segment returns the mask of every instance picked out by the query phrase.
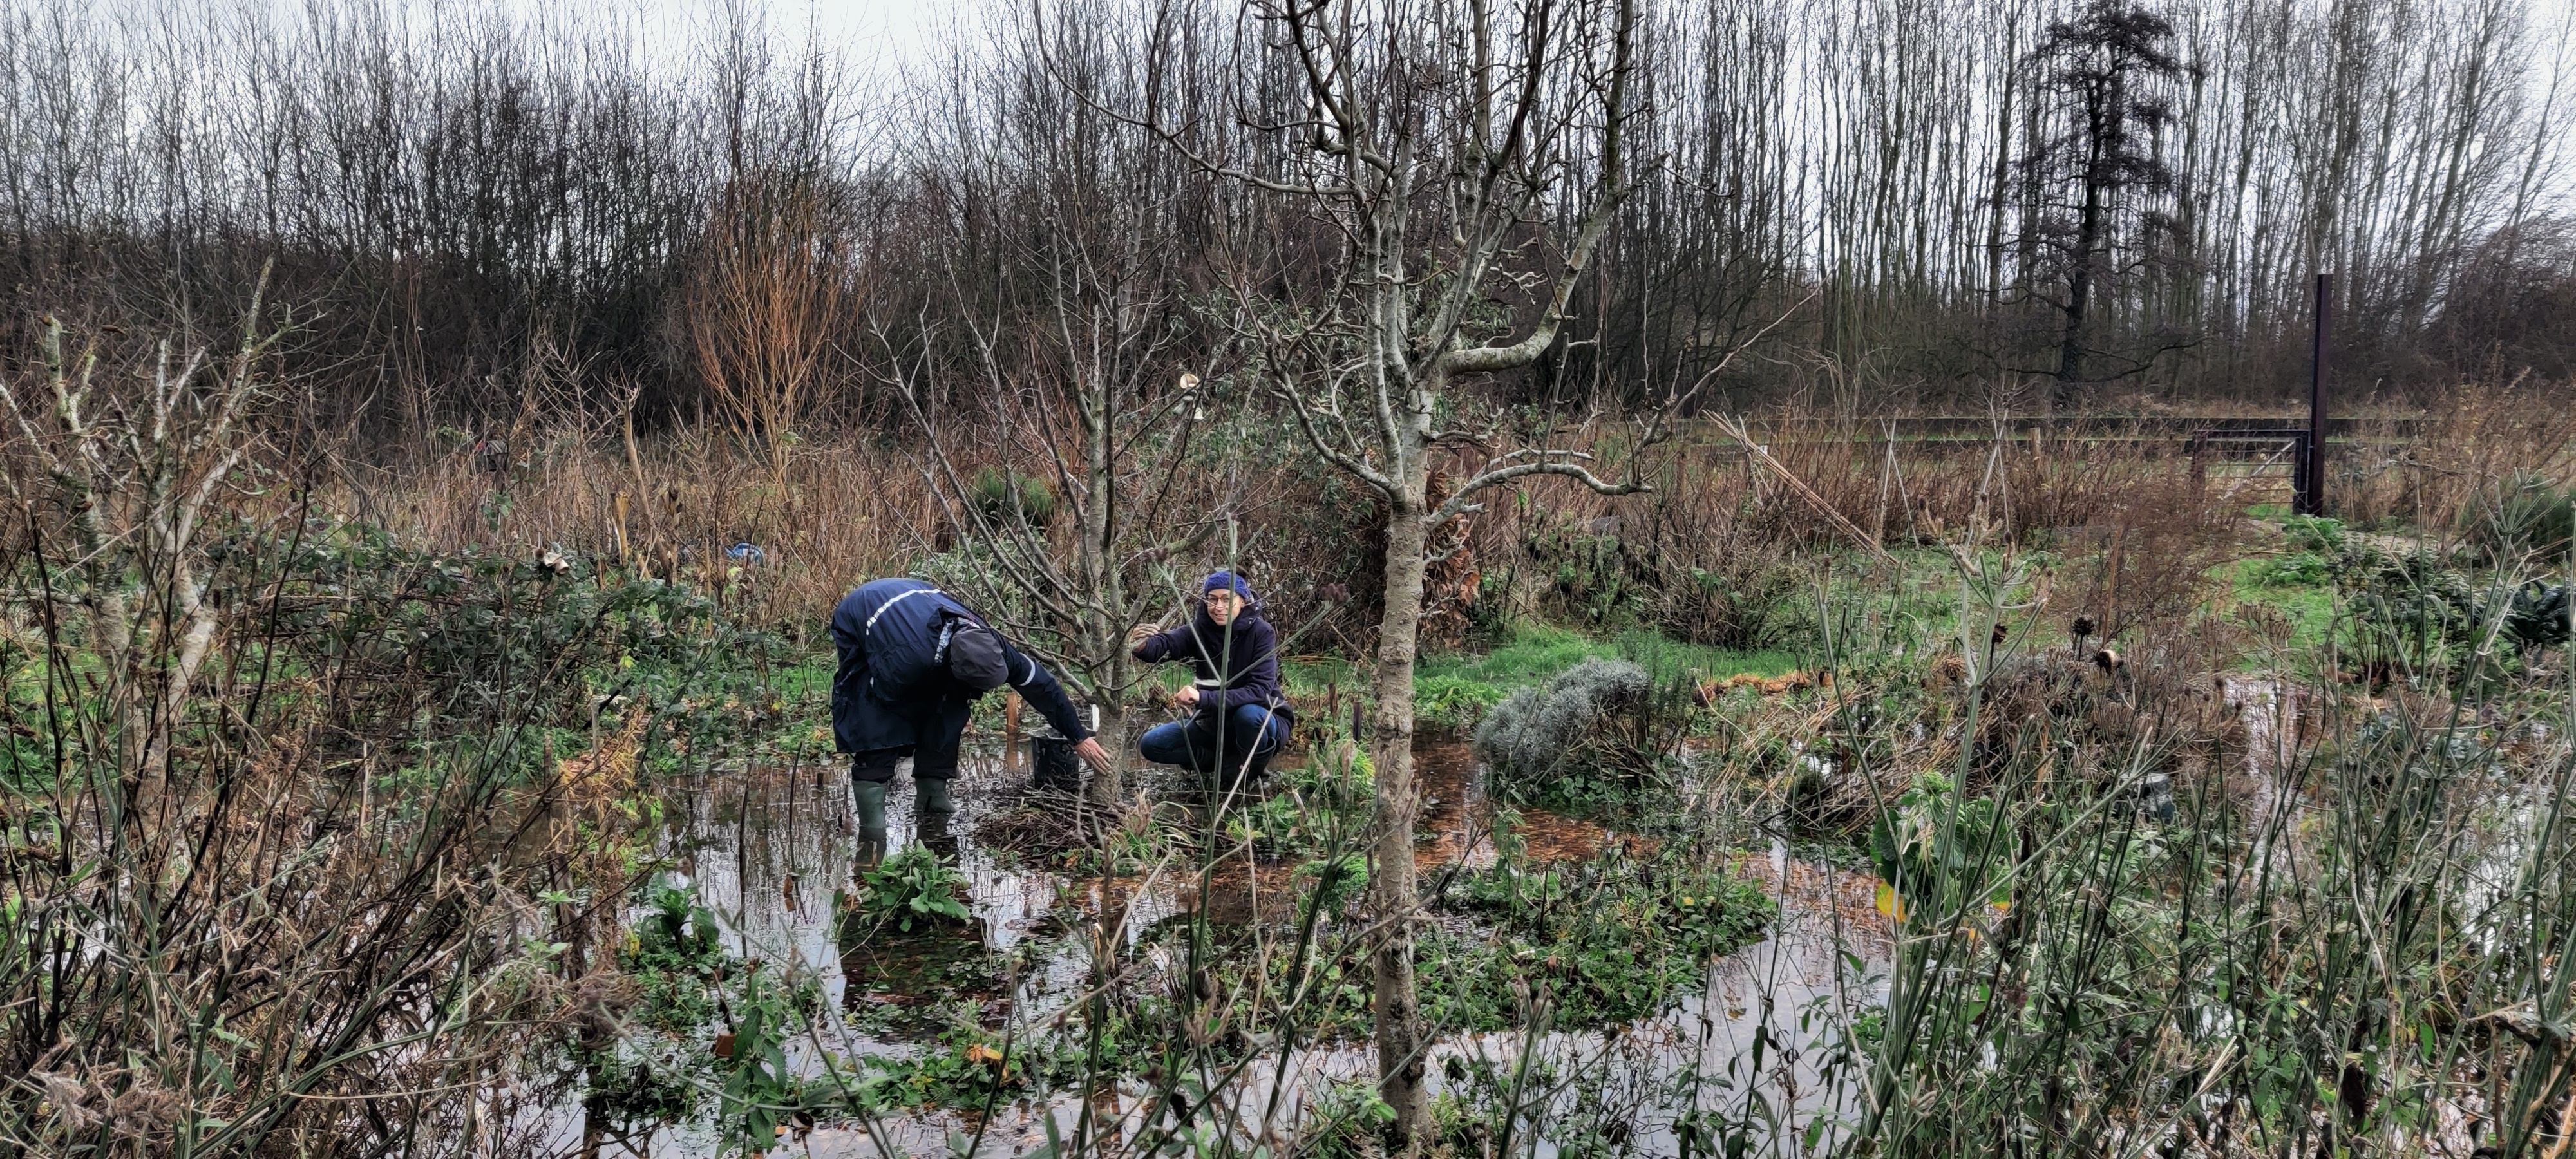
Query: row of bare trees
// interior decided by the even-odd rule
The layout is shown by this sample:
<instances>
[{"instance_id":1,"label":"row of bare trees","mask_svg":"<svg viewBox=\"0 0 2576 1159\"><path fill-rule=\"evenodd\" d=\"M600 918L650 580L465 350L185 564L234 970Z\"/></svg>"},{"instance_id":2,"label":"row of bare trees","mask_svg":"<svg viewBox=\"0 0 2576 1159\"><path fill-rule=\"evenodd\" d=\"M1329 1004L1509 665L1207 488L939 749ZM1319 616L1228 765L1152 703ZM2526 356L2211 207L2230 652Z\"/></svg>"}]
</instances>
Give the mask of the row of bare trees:
<instances>
[{"instance_id":1,"label":"row of bare trees","mask_svg":"<svg viewBox=\"0 0 2576 1159\"><path fill-rule=\"evenodd\" d=\"M1277 173L1319 110L1288 66L1258 5L1067 0L992 6L981 38L902 63L866 60L727 7L685 24L460 5L198 8L11 0L0 8L0 246L16 315L83 306L122 324L183 323L237 311L264 263L306 322L294 357L332 383L307 401L317 423L419 431L492 427L528 406L530 366L566 357L652 414L721 417L757 446L819 423L904 424L886 392L893 329L980 410L983 352L963 320L1053 293L1055 261L1030 231L1110 236L1155 263L1132 274L1150 312L1183 330L1170 355L1213 349L1238 327L1209 302L1228 248L1269 246L1267 295L1285 300L1332 285L1315 260L1337 226L1224 175ZM1638 165L1554 343L1496 385L1520 400L1641 400L1699 372L1794 303L1813 301L1725 384L1743 397L1822 383L1874 402L1942 405L2030 379L2049 402L2148 388L2247 399L2276 398L2298 378L2311 272L2338 272L2348 378L2400 387L2498 371L2568 372L2567 102L2565 14L2511 0L2370 0L2330 5L2132 0L1656 0L1638 12L1627 138ZM1381 27L1437 22L1445 11L1392 6ZM1490 304L1527 323L1544 296L1521 293ZM1012 143L1032 131L1060 134L1054 158ZM1455 77L1377 78L1438 91ZM1130 114L1161 134L1103 127Z\"/></svg>"}]
</instances>

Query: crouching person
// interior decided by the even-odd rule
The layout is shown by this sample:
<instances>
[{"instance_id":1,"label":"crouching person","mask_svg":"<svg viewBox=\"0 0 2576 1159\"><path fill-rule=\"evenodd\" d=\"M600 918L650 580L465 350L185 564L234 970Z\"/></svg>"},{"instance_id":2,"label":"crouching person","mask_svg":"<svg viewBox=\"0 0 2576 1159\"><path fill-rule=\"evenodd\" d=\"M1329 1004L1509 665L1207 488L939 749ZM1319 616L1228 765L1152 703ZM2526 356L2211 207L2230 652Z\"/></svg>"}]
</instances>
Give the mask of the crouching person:
<instances>
[{"instance_id":1,"label":"crouching person","mask_svg":"<svg viewBox=\"0 0 2576 1159\"><path fill-rule=\"evenodd\" d=\"M1198 679L1175 695L1179 703L1193 711L1189 719L1151 728L1139 740L1139 751L1146 760L1221 775L1220 783L1228 787L1257 780L1289 733L1293 713L1280 689L1276 635L1246 582L1224 570L1206 577L1198 611L1190 622L1166 631L1154 625L1142 625L1129 634L1134 657L1145 662L1188 662Z\"/></svg>"},{"instance_id":2,"label":"crouching person","mask_svg":"<svg viewBox=\"0 0 2576 1159\"><path fill-rule=\"evenodd\" d=\"M1055 678L958 601L928 583L900 578L873 581L851 592L838 604L830 624L839 655L831 699L837 751L851 755L853 788L863 839L880 850L885 839L887 786L901 757L913 757L917 818L931 818L954 812L947 784L957 774L960 740L975 699L1006 683L1015 688L1096 768L1107 769L1110 761Z\"/></svg>"}]
</instances>

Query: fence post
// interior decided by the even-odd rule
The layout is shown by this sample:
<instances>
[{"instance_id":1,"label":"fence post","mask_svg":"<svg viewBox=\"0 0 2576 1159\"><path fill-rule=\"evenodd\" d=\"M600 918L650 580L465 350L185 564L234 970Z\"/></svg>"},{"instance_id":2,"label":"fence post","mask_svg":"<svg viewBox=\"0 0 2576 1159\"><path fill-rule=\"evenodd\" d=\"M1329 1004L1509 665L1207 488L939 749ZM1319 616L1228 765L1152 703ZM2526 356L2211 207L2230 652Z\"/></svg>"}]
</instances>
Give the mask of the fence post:
<instances>
[{"instance_id":1,"label":"fence post","mask_svg":"<svg viewBox=\"0 0 2576 1159\"><path fill-rule=\"evenodd\" d=\"M2298 474L2296 509L2302 514L2314 516L2323 514L2323 500L2327 406L2328 402L2331 305L2331 273L2316 274L2312 354L2310 412L2307 437Z\"/></svg>"}]
</instances>

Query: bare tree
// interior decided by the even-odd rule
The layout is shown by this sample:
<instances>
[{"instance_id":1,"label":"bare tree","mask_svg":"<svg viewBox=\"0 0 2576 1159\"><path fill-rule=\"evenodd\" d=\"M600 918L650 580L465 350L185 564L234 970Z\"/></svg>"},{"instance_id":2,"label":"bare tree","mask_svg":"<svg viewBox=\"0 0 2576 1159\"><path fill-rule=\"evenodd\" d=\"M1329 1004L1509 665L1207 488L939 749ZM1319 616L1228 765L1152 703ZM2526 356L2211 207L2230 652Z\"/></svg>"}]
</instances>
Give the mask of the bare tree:
<instances>
[{"instance_id":1,"label":"bare tree","mask_svg":"<svg viewBox=\"0 0 2576 1159\"><path fill-rule=\"evenodd\" d=\"M1209 416L1190 363L1206 355L1193 333L1172 238L1185 169L1140 130L1099 111L1104 90L1120 84L1131 56L1108 21L1030 21L1011 26L994 58L950 64L962 88L923 110L913 168L922 196L915 264L940 279L910 319L875 318L876 340L925 446L924 474L952 536L974 557L952 577L987 615L1006 622L1098 712L1101 745L1124 760L1129 701L1145 669L1131 657L1128 630L1167 612L1179 587L1175 569L1191 559L1235 506L1230 493L1209 493L1205 473L1181 470ZM1112 804L1125 794L1119 770L1092 776L1091 799Z\"/></svg>"},{"instance_id":2,"label":"bare tree","mask_svg":"<svg viewBox=\"0 0 2576 1159\"><path fill-rule=\"evenodd\" d=\"M940 408L940 390L938 361L917 359L895 381L923 437L925 479L952 534L975 554L957 576L986 615L1009 626L1023 646L1045 659L1097 713L1100 744L1121 760L1126 752L1127 703L1143 673L1125 641L1128 630L1163 613L1178 586L1172 568L1206 541L1228 504L1194 492L1200 477L1175 470L1190 449L1196 374L1165 385L1154 374L1168 365L1172 332L1158 294L1125 294L1079 251L1059 256L1060 285L1040 334L1014 337L999 320L963 320L978 355L972 394L988 404L982 417ZM1097 803L1112 804L1124 795L1123 777L1115 768L1092 776L1088 794ZM899 350L902 341L882 332L880 342Z\"/></svg>"},{"instance_id":3,"label":"bare tree","mask_svg":"<svg viewBox=\"0 0 2576 1159\"><path fill-rule=\"evenodd\" d=\"M824 197L811 181L780 175L745 178L727 187L711 217L686 315L697 365L710 396L746 447L768 455L773 471L783 478L792 434L827 367L832 340L862 294L850 245L829 217Z\"/></svg>"},{"instance_id":4,"label":"bare tree","mask_svg":"<svg viewBox=\"0 0 2576 1159\"><path fill-rule=\"evenodd\" d=\"M1280 397L1313 453L1375 490L1385 506L1384 610L1377 637L1373 750L1379 818L1372 875L1376 1038L1383 1095L1395 1110L1395 1141L1409 1147L1428 1129L1425 1029L1417 1004L1413 929L1420 916L1413 839L1419 803L1413 775L1414 678L1428 544L1442 524L1475 510L1478 494L1535 474L1569 476L1606 493L1640 489L1596 476L1586 453L1545 441L1484 457L1441 499L1432 498L1435 461L1447 448L1493 447L1495 432L1464 429L1471 382L1528 367L1557 345L1569 298L1586 272L1628 186L1622 148L1633 69L1634 0L1539 0L1498 12L1485 0L1454 6L1354 0L1258 4L1260 44L1245 67L1237 114L1281 146L1275 153L1215 153L1185 125L1157 124L1177 149L1314 226L1236 250L1229 267L1235 326L1258 353L1254 377ZM1324 272L1301 287L1281 276L1311 245Z\"/></svg>"}]
</instances>

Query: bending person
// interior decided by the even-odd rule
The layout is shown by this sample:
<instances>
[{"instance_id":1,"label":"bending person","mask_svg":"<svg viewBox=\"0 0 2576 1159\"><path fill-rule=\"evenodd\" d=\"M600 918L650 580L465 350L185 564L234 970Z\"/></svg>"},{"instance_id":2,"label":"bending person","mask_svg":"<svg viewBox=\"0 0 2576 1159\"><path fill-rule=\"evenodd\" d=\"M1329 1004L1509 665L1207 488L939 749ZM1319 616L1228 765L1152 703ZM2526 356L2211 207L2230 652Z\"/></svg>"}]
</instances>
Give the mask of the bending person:
<instances>
[{"instance_id":1,"label":"bending person","mask_svg":"<svg viewBox=\"0 0 2576 1159\"><path fill-rule=\"evenodd\" d=\"M1221 570L1205 578L1198 613L1187 623L1166 631L1155 625L1140 625L1129 634L1134 657L1145 662L1188 662L1196 672L1196 683L1176 693L1177 702L1193 710L1190 718L1152 728L1139 739L1139 751L1146 760L1207 773L1223 771L1225 785L1257 779L1290 732L1292 712L1280 689L1276 632L1263 616L1247 582Z\"/></svg>"},{"instance_id":2,"label":"bending person","mask_svg":"<svg viewBox=\"0 0 2576 1159\"><path fill-rule=\"evenodd\" d=\"M864 841L884 842L887 786L901 757L913 757L917 816L954 812L947 784L957 774L960 739L975 699L1006 683L1015 688L1096 768L1107 769L1109 759L1054 676L1019 650L964 605L927 582L896 578L871 581L850 593L838 604L830 624L839 655L831 699L837 751L851 755L853 787Z\"/></svg>"}]
</instances>

